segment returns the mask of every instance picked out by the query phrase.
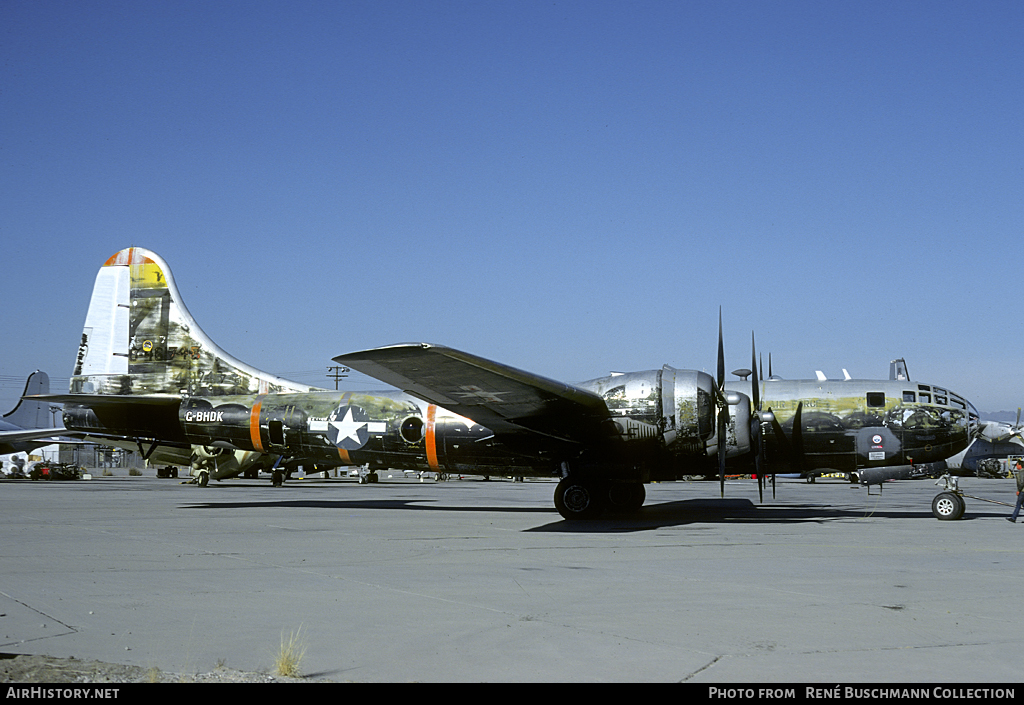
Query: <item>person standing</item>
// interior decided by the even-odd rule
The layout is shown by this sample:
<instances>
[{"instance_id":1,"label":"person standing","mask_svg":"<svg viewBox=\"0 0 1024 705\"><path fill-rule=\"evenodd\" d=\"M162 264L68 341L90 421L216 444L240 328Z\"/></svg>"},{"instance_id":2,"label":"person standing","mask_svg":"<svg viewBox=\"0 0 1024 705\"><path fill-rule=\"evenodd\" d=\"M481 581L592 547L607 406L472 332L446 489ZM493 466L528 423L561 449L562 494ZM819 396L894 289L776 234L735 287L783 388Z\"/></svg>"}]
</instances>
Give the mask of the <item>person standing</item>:
<instances>
[{"instance_id":1,"label":"person standing","mask_svg":"<svg viewBox=\"0 0 1024 705\"><path fill-rule=\"evenodd\" d=\"M1017 498L1015 506L1011 516L1006 518L1010 522L1015 523L1024 502L1024 462L1019 458L1015 464L1013 472L1017 486Z\"/></svg>"}]
</instances>

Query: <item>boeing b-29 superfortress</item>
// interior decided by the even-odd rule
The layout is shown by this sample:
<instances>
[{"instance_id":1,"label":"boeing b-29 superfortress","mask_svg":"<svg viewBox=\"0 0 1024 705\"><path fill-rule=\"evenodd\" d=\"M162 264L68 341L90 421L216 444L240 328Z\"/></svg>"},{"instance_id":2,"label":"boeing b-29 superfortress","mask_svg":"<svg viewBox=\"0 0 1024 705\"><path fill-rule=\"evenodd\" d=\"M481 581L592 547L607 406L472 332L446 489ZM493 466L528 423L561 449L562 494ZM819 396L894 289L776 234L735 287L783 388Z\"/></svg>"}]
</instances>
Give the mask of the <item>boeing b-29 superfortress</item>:
<instances>
[{"instance_id":1,"label":"boeing b-29 superfortress","mask_svg":"<svg viewBox=\"0 0 1024 705\"><path fill-rule=\"evenodd\" d=\"M565 519L595 517L607 509L630 511L643 505L645 483L699 475L724 477L726 467L763 476L774 473L872 470L875 477L900 476L908 466L941 460L964 449L977 430L978 414L964 398L944 388L901 380L792 381L761 378L753 351L751 380L726 383L720 321L717 379L702 371L668 368L608 376L577 384L562 383L446 347L422 344L392 346L339 356L335 360L397 387L393 392L328 391L285 380L247 365L224 352L201 330L186 309L166 263L155 252L129 247L107 260L98 273L68 393L45 398L64 403L64 426L103 443L138 448L153 462L189 466L201 482L259 469L272 470L277 482L283 469L301 464L325 468L349 465L469 474L556 477L555 505Z\"/></svg>"}]
</instances>

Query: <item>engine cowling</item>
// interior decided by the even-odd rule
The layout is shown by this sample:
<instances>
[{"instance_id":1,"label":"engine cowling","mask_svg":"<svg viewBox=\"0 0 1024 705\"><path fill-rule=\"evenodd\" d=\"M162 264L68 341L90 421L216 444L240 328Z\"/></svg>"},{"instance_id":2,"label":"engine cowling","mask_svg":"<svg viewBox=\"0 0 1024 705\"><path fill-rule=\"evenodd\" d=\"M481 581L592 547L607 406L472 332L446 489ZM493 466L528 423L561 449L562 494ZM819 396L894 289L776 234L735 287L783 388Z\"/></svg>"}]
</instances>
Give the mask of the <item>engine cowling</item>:
<instances>
[{"instance_id":1,"label":"engine cowling","mask_svg":"<svg viewBox=\"0 0 1024 705\"><path fill-rule=\"evenodd\" d=\"M660 436L665 446L680 454L702 456L706 454L706 445L715 435L715 387L713 378L706 373L690 370L679 370L666 366L661 369L610 375L578 385L603 397L615 424L626 440L646 440L655 435Z\"/></svg>"}]
</instances>

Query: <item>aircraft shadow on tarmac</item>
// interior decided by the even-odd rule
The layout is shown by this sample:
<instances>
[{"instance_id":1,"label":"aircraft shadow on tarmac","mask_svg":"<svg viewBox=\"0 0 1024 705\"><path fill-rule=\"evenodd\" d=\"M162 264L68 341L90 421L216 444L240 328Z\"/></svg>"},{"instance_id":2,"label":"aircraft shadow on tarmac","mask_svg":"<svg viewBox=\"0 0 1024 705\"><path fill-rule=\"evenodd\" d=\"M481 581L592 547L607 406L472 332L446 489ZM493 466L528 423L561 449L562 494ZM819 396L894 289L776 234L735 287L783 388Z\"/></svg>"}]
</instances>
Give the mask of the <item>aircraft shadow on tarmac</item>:
<instances>
[{"instance_id":1,"label":"aircraft shadow on tarmac","mask_svg":"<svg viewBox=\"0 0 1024 705\"><path fill-rule=\"evenodd\" d=\"M585 521L566 521L559 518L543 525L523 530L529 532L596 533L642 531L674 526L729 523L773 524L821 523L837 521L885 519L919 519L923 521L936 521L928 505L918 509L861 509L810 504L766 505L759 506L747 499L723 499L701 498L645 505L639 512L620 515L611 514L603 518ZM553 509L546 507L499 506L438 504L435 500L414 499L308 500L217 502L182 505L181 509L230 509L297 508L331 510L407 510L429 512L458 512L473 513L488 512L510 514L555 514ZM1001 513L971 511L960 521L1005 516Z\"/></svg>"}]
</instances>

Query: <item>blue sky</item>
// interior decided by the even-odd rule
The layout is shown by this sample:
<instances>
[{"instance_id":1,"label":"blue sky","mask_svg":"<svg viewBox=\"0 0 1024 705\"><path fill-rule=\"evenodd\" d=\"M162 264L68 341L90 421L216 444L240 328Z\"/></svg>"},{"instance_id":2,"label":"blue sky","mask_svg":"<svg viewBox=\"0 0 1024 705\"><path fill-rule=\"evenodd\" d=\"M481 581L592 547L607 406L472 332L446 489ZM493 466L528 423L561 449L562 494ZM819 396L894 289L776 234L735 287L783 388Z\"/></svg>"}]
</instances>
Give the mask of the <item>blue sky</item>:
<instances>
[{"instance_id":1,"label":"blue sky","mask_svg":"<svg viewBox=\"0 0 1024 705\"><path fill-rule=\"evenodd\" d=\"M131 244L152 249L168 261L188 308L206 332L231 354L265 370L322 386L333 355L403 341L443 343L564 381L661 366L715 370L718 307L723 311L728 370L749 366L751 331L781 376L887 377L889 360L905 356L913 379L950 387L987 412L1024 405L1018 289L1024 204L1024 4L1017 2L528 1L120 2L5 0L0 5L0 234L4 255L0 409L10 409L29 371L45 369L59 391L67 384L96 271L110 255ZM349 387L381 388L356 375Z\"/></svg>"}]
</instances>

